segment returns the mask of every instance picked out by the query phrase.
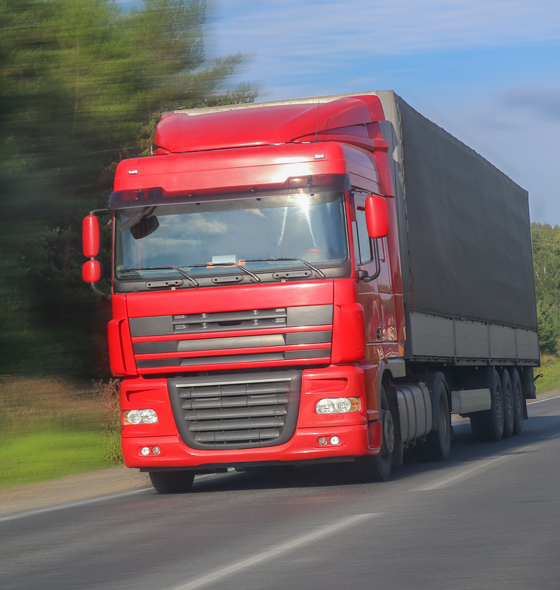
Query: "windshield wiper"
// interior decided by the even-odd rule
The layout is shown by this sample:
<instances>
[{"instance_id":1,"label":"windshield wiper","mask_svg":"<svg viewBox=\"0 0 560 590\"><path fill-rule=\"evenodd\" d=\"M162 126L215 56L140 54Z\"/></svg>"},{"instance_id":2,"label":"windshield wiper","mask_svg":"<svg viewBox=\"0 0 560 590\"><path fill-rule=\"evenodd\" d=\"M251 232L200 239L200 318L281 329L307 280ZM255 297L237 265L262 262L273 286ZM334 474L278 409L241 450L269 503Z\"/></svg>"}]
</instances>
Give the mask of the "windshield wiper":
<instances>
[{"instance_id":1,"label":"windshield wiper","mask_svg":"<svg viewBox=\"0 0 560 590\"><path fill-rule=\"evenodd\" d=\"M189 275L181 269L183 267L171 266L159 266L157 267L144 267L132 269L124 269L119 272L132 272L141 271L164 270L175 270L185 278L191 282L194 286L199 287L200 285L198 281Z\"/></svg>"},{"instance_id":2,"label":"windshield wiper","mask_svg":"<svg viewBox=\"0 0 560 590\"><path fill-rule=\"evenodd\" d=\"M321 278L325 278L326 276L321 270L302 258L296 258L283 257L279 258L269 258L247 259L246 262L268 262L291 261L299 261L318 274Z\"/></svg>"},{"instance_id":3,"label":"windshield wiper","mask_svg":"<svg viewBox=\"0 0 560 590\"><path fill-rule=\"evenodd\" d=\"M228 267L233 266L238 268L246 273L254 279L255 279L255 282L261 282L261 278L249 270L244 266L232 261L231 262L227 262L213 263L209 263L205 265L192 265L188 268L211 268L217 266L224 267Z\"/></svg>"}]
</instances>

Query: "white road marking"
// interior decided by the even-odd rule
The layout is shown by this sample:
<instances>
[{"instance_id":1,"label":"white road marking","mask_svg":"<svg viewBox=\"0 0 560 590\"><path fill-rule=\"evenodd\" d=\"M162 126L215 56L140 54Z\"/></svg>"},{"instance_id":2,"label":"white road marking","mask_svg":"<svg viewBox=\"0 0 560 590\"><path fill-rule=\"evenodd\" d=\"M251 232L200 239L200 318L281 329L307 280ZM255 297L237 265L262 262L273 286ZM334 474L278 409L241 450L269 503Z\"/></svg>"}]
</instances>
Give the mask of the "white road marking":
<instances>
[{"instance_id":1,"label":"white road marking","mask_svg":"<svg viewBox=\"0 0 560 590\"><path fill-rule=\"evenodd\" d=\"M496 457L492 459L481 462L469 469L464 470L453 476L448 477L433 484L418 489L418 491L429 491L441 488L447 485L498 462L513 456L511 455L501 455L503 456Z\"/></svg>"},{"instance_id":2,"label":"white road marking","mask_svg":"<svg viewBox=\"0 0 560 590\"><path fill-rule=\"evenodd\" d=\"M8 515L0 517L0 523L6 522L28 517L70 508L78 507L114 499L125 497L139 493L149 491L153 491L153 487L144 487L144 488L100 496L87 499L64 503L43 508L27 510L22 512L18 512Z\"/></svg>"},{"instance_id":3,"label":"white road marking","mask_svg":"<svg viewBox=\"0 0 560 590\"><path fill-rule=\"evenodd\" d=\"M560 397L560 396L557 396L549 398L545 399L539 399L531 401L527 401L528 405L532 405L538 403L540 403L552 400L559 399Z\"/></svg>"},{"instance_id":4,"label":"white road marking","mask_svg":"<svg viewBox=\"0 0 560 590\"><path fill-rule=\"evenodd\" d=\"M464 470L457 474L446 478L428 486L416 489L419 491L429 491L441 488L458 480L466 477L480 470L488 467L493 464L503 460L510 459L527 452L536 452L542 447L546 441L560 437L560 433L557 433L547 436L528 445L514 449L507 453L478 463L469 469Z\"/></svg>"},{"instance_id":5,"label":"white road marking","mask_svg":"<svg viewBox=\"0 0 560 590\"><path fill-rule=\"evenodd\" d=\"M361 514L346 518L342 520L277 546L248 558L226 566L204 576L180 586L174 588L174 590L193 590L214 582L218 580L254 566L264 561L276 558L282 554L317 540L353 525L380 515L380 513L371 513L367 514Z\"/></svg>"},{"instance_id":6,"label":"white road marking","mask_svg":"<svg viewBox=\"0 0 560 590\"><path fill-rule=\"evenodd\" d=\"M0 523L38 515L64 509L72 508L115 499L149 491L154 492L153 486L143 487L143 488L103 495L76 501L58 504L42 508L27 510L10 514L4 516L0 516ZM227 473L195 475L195 482L202 479L217 479L229 475L229 469Z\"/></svg>"},{"instance_id":7,"label":"white road marking","mask_svg":"<svg viewBox=\"0 0 560 590\"><path fill-rule=\"evenodd\" d=\"M37 509L33 509L17 512L0 517L0 523L37 515L64 509L72 508L114 499L149 491L154 492L153 486L143 487L143 488L103 495L76 501L59 504ZM218 479L227 476L232 469L228 469L228 473L215 473L199 475L195 476L195 482L202 479Z\"/></svg>"}]
</instances>

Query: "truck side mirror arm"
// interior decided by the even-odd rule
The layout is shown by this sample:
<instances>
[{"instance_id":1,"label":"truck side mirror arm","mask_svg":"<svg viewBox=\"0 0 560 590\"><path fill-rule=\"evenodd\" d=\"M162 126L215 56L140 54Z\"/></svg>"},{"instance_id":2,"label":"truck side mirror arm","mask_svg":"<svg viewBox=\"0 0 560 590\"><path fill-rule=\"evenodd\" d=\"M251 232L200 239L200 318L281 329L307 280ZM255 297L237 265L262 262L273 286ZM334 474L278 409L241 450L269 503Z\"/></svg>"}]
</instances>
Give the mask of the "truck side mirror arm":
<instances>
[{"instance_id":1,"label":"truck side mirror arm","mask_svg":"<svg viewBox=\"0 0 560 590\"><path fill-rule=\"evenodd\" d=\"M379 257L379 252L378 243L376 239L374 242L374 249L376 265L376 270L374 275L369 275L367 271L362 269L358 271L358 279L366 283L370 282L376 279L379 275L381 271L381 267Z\"/></svg>"}]
</instances>

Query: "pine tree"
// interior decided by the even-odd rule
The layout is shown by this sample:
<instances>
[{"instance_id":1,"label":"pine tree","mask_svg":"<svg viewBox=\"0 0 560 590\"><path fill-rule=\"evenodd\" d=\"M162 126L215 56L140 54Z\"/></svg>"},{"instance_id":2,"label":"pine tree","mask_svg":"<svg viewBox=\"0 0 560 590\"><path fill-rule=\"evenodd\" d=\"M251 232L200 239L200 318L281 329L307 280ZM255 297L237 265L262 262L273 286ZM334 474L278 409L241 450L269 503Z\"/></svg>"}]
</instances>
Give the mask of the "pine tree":
<instances>
[{"instance_id":1,"label":"pine tree","mask_svg":"<svg viewBox=\"0 0 560 590\"><path fill-rule=\"evenodd\" d=\"M120 159L144 153L158 112L174 106L200 106L223 100L252 101L257 94L246 84L227 93L221 88L241 62L241 55L231 55L207 64L205 59L203 28L206 16L206 3L201 0L145 0L143 8L124 13L112 0L0 0L0 169L2 217L0 228L0 373L88 371L91 363L92 335L92 306L102 305L81 282L81 219L89 210L105 206L114 168Z\"/></svg>"}]
</instances>

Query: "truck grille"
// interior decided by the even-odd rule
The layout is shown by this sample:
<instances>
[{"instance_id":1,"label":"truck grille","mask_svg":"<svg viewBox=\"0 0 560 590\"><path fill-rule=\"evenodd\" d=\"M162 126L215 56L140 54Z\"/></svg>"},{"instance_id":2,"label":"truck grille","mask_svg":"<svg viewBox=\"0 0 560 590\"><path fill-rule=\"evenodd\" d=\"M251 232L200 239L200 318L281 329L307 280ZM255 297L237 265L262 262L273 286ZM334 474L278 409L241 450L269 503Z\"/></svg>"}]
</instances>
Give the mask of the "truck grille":
<instances>
[{"instance_id":1,"label":"truck grille","mask_svg":"<svg viewBox=\"0 0 560 590\"><path fill-rule=\"evenodd\" d=\"M176 423L182 439L189 447L199 449L250 448L280 445L288 441L295 431L299 406L301 382L301 370L219 375L185 378L180 377L168 379L169 393Z\"/></svg>"},{"instance_id":2,"label":"truck grille","mask_svg":"<svg viewBox=\"0 0 560 590\"><path fill-rule=\"evenodd\" d=\"M130 319L130 328L136 364L140 373L165 372L174 369L195 370L199 367L213 367L226 364L264 362L270 364L283 364L293 361L313 359L317 362L329 362L331 353L333 305L316 305L281 308L167 316L159 316Z\"/></svg>"}]
</instances>

